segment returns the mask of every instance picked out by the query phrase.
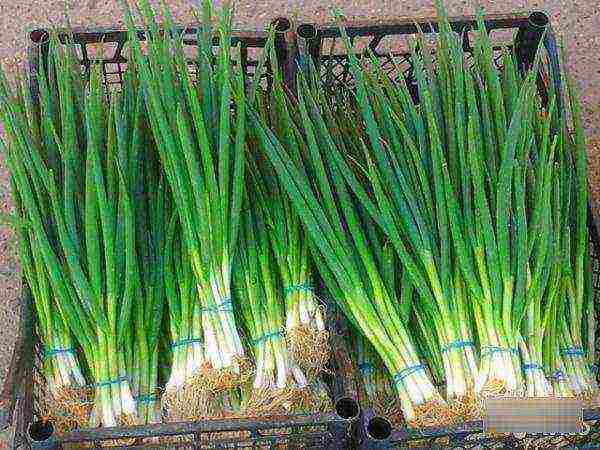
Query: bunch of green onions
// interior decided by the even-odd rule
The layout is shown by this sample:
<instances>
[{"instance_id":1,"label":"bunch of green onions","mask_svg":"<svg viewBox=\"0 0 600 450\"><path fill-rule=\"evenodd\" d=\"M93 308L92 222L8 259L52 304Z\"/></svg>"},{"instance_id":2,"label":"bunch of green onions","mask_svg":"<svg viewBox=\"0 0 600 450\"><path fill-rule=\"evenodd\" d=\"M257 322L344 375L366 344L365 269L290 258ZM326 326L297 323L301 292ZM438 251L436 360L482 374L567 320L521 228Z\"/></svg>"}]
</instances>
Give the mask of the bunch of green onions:
<instances>
[{"instance_id":1,"label":"bunch of green onions","mask_svg":"<svg viewBox=\"0 0 600 450\"><path fill-rule=\"evenodd\" d=\"M295 362L315 375L324 367L330 356L329 335L326 329L324 308L317 297L313 279L313 265L310 255L308 235L289 199L279 184L272 168L255 155L249 157L253 167L253 173L259 174L261 191L257 208L262 208L280 278L282 279L286 318L285 331L288 348ZM295 159L299 159L307 151L305 142L293 118L297 113L297 109L293 110L283 94L285 90L271 38L264 49L263 57L269 57L272 69L272 92L264 98L256 95L255 109L259 111L264 121L285 144Z\"/></svg>"},{"instance_id":2,"label":"bunch of green onions","mask_svg":"<svg viewBox=\"0 0 600 450\"><path fill-rule=\"evenodd\" d=\"M254 355L256 366L252 390L246 407L249 411L260 413L266 410L276 412L292 411L308 385L307 377L291 358L286 348L284 329L284 307L278 274L276 270L265 221L259 208L248 208L243 214L243 230L240 234L240 242L237 261L234 271L234 283L240 307L248 332L248 336ZM260 202L266 199L260 197L259 189L258 185L253 191L254 202Z\"/></svg>"},{"instance_id":3,"label":"bunch of green onions","mask_svg":"<svg viewBox=\"0 0 600 450\"><path fill-rule=\"evenodd\" d=\"M480 136L486 136L482 131L475 131L474 125L479 124L475 85L473 72L466 67L464 54L457 36L449 30L449 25L441 15L441 28L437 48L437 71L427 59L428 51L417 52L416 44L411 50L421 105L417 109L402 82L391 86L376 67L373 75L363 70L351 52L350 61L357 84L357 98L370 146L366 149L364 158L370 196L362 185L354 183L353 189L393 244L408 275L418 294L421 307L432 312L439 344L444 350L443 355L447 397L460 403L499 381L502 389L517 393L519 386L518 368L512 351L515 347L510 315L514 277L510 270L507 214L498 215L495 231L485 196L482 162L487 155L482 155ZM505 162L513 158L516 142L522 141L521 110L529 104L530 80L523 85L520 102L515 109L505 151ZM510 193L512 175L504 163L500 165L501 175L487 170L500 181L490 189ZM476 320L482 359L478 368L471 330L471 316ZM498 275L505 272L488 269L487 259L507 264L504 285ZM488 48L491 44L486 35L480 35L475 49ZM506 195L498 195L496 210L505 210ZM482 52L480 59L487 70L493 62ZM506 135L506 122L499 129ZM486 151L493 152L494 148L486 145Z\"/></svg>"},{"instance_id":4,"label":"bunch of green onions","mask_svg":"<svg viewBox=\"0 0 600 450\"><path fill-rule=\"evenodd\" d=\"M34 158L43 156L54 169L61 170L55 146L44 147L41 139L48 131L47 122L40 123L39 114L32 102L23 80L17 78L17 86L11 86L4 74L0 70L0 118L4 124L6 141L1 144L11 176L11 186L17 214L17 234L19 242L21 268L33 299L38 325L38 332L44 351L43 371L45 375L49 397L43 407L43 413L54 420L59 431L68 429L73 422L82 423L89 415L89 400L86 389L85 367L80 364L74 338L60 304L72 302L74 293L67 273L59 269L62 265L59 246L56 242L58 231L52 219L52 212L49 194L41 183L34 165ZM65 72L54 71L54 60L49 58L49 73L54 76ZM54 269L48 265L49 261L55 265Z\"/></svg>"},{"instance_id":5,"label":"bunch of green onions","mask_svg":"<svg viewBox=\"0 0 600 450\"><path fill-rule=\"evenodd\" d=\"M138 411L138 419L140 423L156 423L161 421L161 407L158 390L159 346L163 324L163 312L166 296L164 271L168 216L170 197L151 135L144 131L147 126L144 115L145 110L143 96L138 82L128 72L122 94L113 97L115 130L117 138L117 151L123 153L130 152L128 169L130 185L127 189L131 196L135 217L135 234L137 269L133 268L135 277L134 299L132 312L135 329L129 338L132 339L132 354L127 356L132 379L132 388Z\"/></svg>"},{"instance_id":6,"label":"bunch of green onions","mask_svg":"<svg viewBox=\"0 0 600 450\"><path fill-rule=\"evenodd\" d=\"M197 417L203 417L209 414L210 403L205 392L201 388L191 389L186 388L205 364L204 343L201 315L201 304L195 284L192 266L184 245L180 239L181 233L177 215L173 213L168 229L164 255L164 279L168 304L169 324L170 331L169 343L172 353L172 363L168 380L165 387L166 394L163 398L163 404L170 420L192 420Z\"/></svg>"},{"instance_id":7,"label":"bunch of green onions","mask_svg":"<svg viewBox=\"0 0 600 450\"><path fill-rule=\"evenodd\" d=\"M556 139L567 146L566 127L551 128L554 98L544 111L534 93L537 64L521 78L508 51L503 56L504 69L502 75L494 64L491 40L482 30L475 42L475 67L467 67L459 37L451 31L442 6L438 4L442 29L438 38L436 70L414 46L412 56L421 104L419 109L411 102L406 85L392 85L372 59L373 71L363 69L349 47L351 65L357 82L357 100L370 144L364 157L369 189L354 183L354 191L397 248L399 257L420 296L419 307L433 311L436 305L427 299L434 295L440 316L447 324L454 322L455 330L438 330L438 341L444 352L476 346L470 332L469 317L475 318L481 360L476 368L473 355L466 355L476 395L505 393L547 396L551 393L542 364L542 343L547 320L541 318L542 303L550 308L557 291L548 284L551 272L564 268L566 261L551 257L552 217L573 216L581 234L577 235L581 247L573 257L582 266L587 241L584 155L585 147L576 132L573 154L562 161L554 159ZM550 186L559 186L553 166L577 172L577 187L556 193L555 204L576 191L578 205L574 215L559 207L552 214ZM447 398L464 393L459 360L444 360ZM570 361L580 356L579 367L585 367L581 342L562 338ZM574 323L581 323L581 314L570 300L573 336L583 336ZM579 378L590 371L574 368L572 378ZM481 14L478 29L485 30ZM446 339L452 335L460 337L457 341ZM564 239L569 233L556 233ZM576 101L572 106L577 119ZM575 168L568 168L571 157ZM367 192L375 192L373 201ZM439 296L448 291L446 300Z\"/></svg>"},{"instance_id":8,"label":"bunch of green onions","mask_svg":"<svg viewBox=\"0 0 600 450\"><path fill-rule=\"evenodd\" d=\"M23 102L27 109L27 122L14 111L3 120L11 125L9 152L20 152L21 167L14 165L12 171L16 198L28 200L21 202L23 216L35 217L35 221L28 220L31 252L22 251L28 284L43 297L48 297L50 287L53 297L40 300L44 312L38 315L43 333L56 342L48 344L48 360L61 357L76 369L75 351L76 343L81 347L86 364L88 385L77 370L78 390L63 396L62 402L78 404L77 411L68 410L66 416L71 415L70 427L81 426L88 421L112 427L118 423L146 423L160 421L158 395L158 343L161 331L164 297L161 250L164 246L163 212L166 201L164 183L155 183L159 171L148 134L144 132L144 106L142 97L133 73L126 73L122 92L104 95L99 67L91 66L89 84L85 81L71 47L64 47L53 38L45 70L38 73L39 110L33 109L27 92L13 107ZM32 199L24 175L36 191ZM43 234L37 227L38 214L45 230ZM60 335L52 336L60 330L61 322L64 328ZM35 265L31 266L28 255L32 256ZM94 391L96 403L90 402ZM77 341L70 341L71 332ZM128 326L131 319L136 326ZM26 142L28 153L22 147Z\"/></svg>"},{"instance_id":9,"label":"bunch of green onions","mask_svg":"<svg viewBox=\"0 0 600 450\"><path fill-rule=\"evenodd\" d=\"M408 338L425 338L431 374L443 371L447 399L465 407L461 415L474 413L480 396L503 394L545 396L552 392L545 373L558 371L569 379L574 393L589 395L597 390L588 367L592 359L584 348L594 335L582 332L582 310L593 311L586 272L587 242L585 150L576 98L571 91L574 137L569 137L564 117L555 118L556 92L544 108L535 92L539 58L525 74L519 73L510 50L504 50L502 71L495 66L491 43L480 14L474 53L474 65L470 66L459 36L452 32L442 5L438 4L441 30L437 40L435 65L422 36L412 47L412 59L420 104L415 103L403 81L394 82L386 75L375 57L359 60L341 26L356 86L356 95L325 97L317 75L311 68L298 80L299 113L298 128L308 145L308 156L298 159L288 143L263 128L256 117L252 122L260 131L264 150L310 236L312 252L324 280L357 328L370 340L392 374L397 374L398 361L392 356L400 347L405 354L415 347ZM370 260L374 245L367 241L370 225L393 247L416 297L412 304L375 301L348 299L366 277L381 293L383 275ZM403 403L405 417L418 423L414 407L437 398L423 368L426 397L407 383L395 383L400 397L408 394L410 409ZM391 338L386 317L414 330L401 344ZM345 261L348 249L356 248L365 268L358 271ZM418 327L407 323L406 307L414 310ZM576 227L576 245L569 244L570 227ZM564 382L558 393L567 393ZM554 328L551 336L545 337L549 328Z\"/></svg>"},{"instance_id":10,"label":"bunch of green onions","mask_svg":"<svg viewBox=\"0 0 600 450\"><path fill-rule=\"evenodd\" d=\"M306 158L296 158L261 121L256 114L252 114L252 126L261 144L261 149L269 161L309 235L311 254L327 287L346 315L373 345L394 377L396 386L402 386L399 391L403 412L408 421L426 423L446 408L443 399L426 375L399 310L393 274L394 266L385 258L381 233L369 219L366 212L353 198L342 173L333 162L343 154L343 140L334 124L336 119L316 92L302 75L299 79L298 127L307 142Z\"/></svg>"},{"instance_id":11,"label":"bunch of green onions","mask_svg":"<svg viewBox=\"0 0 600 450\"><path fill-rule=\"evenodd\" d=\"M88 405L91 390L95 391L95 403L89 419L93 425L115 426L119 423L137 423L138 416L131 388L133 358L140 362L141 376L147 376L148 354L133 354L143 350L134 346L129 323L132 307L142 308L144 302L135 297L141 292L137 270L135 214L131 204L132 169L141 149L136 121L123 121L122 117L137 103L114 95L108 104L103 92L99 67L92 67L90 83L86 89L70 47L62 48L55 39L51 47L48 76L41 70L37 80L40 91L39 110L35 110L24 95L20 101L6 103L3 120L8 126L8 158L15 187L26 222L35 236L32 252L36 266L37 279L29 282L43 296L46 275L53 292L52 305L41 319L41 326L51 331L50 324L63 322L79 343L93 383L79 392L70 391L71 399ZM146 378L138 387L157 383ZM85 418L78 416L73 419L81 426ZM59 317L48 317L53 311L59 313ZM60 337L68 344L68 333ZM138 325L151 327L141 319Z\"/></svg>"},{"instance_id":12,"label":"bunch of green onions","mask_svg":"<svg viewBox=\"0 0 600 450\"><path fill-rule=\"evenodd\" d=\"M548 174L549 181L545 191L548 203L547 212L548 260L546 291L540 300L531 303L526 319L530 322L526 341L533 347L538 361L544 367L547 379L551 384L554 395L577 395L592 400L598 393L595 369L595 315L592 289L588 229L587 152L582 124L581 109L578 92L569 73L560 74L562 86L566 86L567 96L552 87L549 93L552 105L568 102L573 123L567 123L566 105L561 108L551 108L545 118L554 133L550 160L554 163ZM568 64L563 60L563 68Z\"/></svg>"},{"instance_id":13,"label":"bunch of green onions","mask_svg":"<svg viewBox=\"0 0 600 450\"><path fill-rule=\"evenodd\" d=\"M142 1L139 6L148 32L148 55L143 55L130 11L126 11L134 58L144 92L150 124L179 220L185 250L193 271L193 283L198 292L201 309L205 364L200 367L205 375L193 379L212 390L225 390L240 385L248 376L247 361L234 316L231 289L231 266L237 243L240 210L243 190L245 137L245 103L243 74L232 69L230 42L231 10L223 7L219 27L220 44L216 70L212 67L213 55L210 2L204 2L204 28L198 30L198 84L192 84L182 43L165 8L163 12L172 35L159 32L155 16L147 1ZM194 333L189 330L180 330L184 335ZM233 101L236 106L235 115L230 106ZM192 367L185 372L193 373Z\"/></svg>"},{"instance_id":14,"label":"bunch of green onions","mask_svg":"<svg viewBox=\"0 0 600 450\"><path fill-rule=\"evenodd\" d=\"M68 277L59 271L48 272L45 257L55 251L57 230L51 219L50 199L44 188L36 183L36 178L26 175L31 163L28 151L39 151L40 147L32 148L28 145L34 141L23 130L32 125L38 139L41 132L36 117L37 113L22 80L18 80L16 88L10 85L4 74L0 70L0 100L2 104L0 117L5 126L7 142L0 143L11 173L11 187L17 213L16 228L19 245L20 266L32 296L38 323L38 331L43 348L43 370L49 395L42 413L53 419L59 431L68 429L74 421L80 422L87 419L89 412L89 401L85 392L86 382L84 375L85 370L80 364L73 336L59 309L61 296L69 297L71 293L64 288L69 285Z\"/></svg>"},{"instance_id":15,"label":"bunch of green onions","mask_svg":"<svg viewBox=\"0 0 600 450\"><path fill-rule=\"evenodd\" d=\"M18 235L20 250L20 265L33 299L38 325L38 331L44 350L43 372L47 384L46 388L50 396L42 407L43 415L54 422L57 429L61 431L68 431L74 422L79 423L86 420L89 413L89 400L85 394L86 382L78 357L74 340L57 307L55 298L60 298L61 293L55 294L48 275L37 239L32 231L19 226ZM19 191L15 184L13 188L13 196L20 216L26 220L26 214L20 205Z\"/></svg>"}]
</instances>

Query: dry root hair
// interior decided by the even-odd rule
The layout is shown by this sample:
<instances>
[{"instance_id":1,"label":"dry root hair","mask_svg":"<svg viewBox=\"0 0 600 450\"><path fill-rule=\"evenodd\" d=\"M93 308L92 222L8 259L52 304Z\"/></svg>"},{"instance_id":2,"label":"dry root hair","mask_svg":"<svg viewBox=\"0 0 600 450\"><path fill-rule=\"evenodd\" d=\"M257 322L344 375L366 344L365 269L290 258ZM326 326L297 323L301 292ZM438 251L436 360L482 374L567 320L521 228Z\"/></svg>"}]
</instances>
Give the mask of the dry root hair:
<instances>
[{"instance_id":1,"label":"dry root hair","mask_svg":"<svg viewBox=\"0 0 600 450\"><path fill-rule=\"evenodd\" d=\"M286 332L286 341L289 352L292 358L306 373L310 377L314 377L320 373L324 368L329 360L331 349L330 351L329 332L326 330L320 330L305 324L301 324Z\"/></svg>"},{"instance_id":2,"label":"dry root hair","mask_svg":"<svg viewBox=\"0 0 600 450\"><path fill-rule=\"evenodd\" d=\"M42 419L53 423L54 428L58 434L63 434L87 426L89 422L90 415L94 405L93 398L93 389L86 387L61 387L55 392L47 392L45 400L41 406L42 412Z\"/></svg>"},{"instance_id":3,"label":"dry root hair","mask_svg":"<svg viewBox=\"0 0 600 450\"><path fill-rule=\"evenodd\" d=\"M438 426L446 426L454 423L457 419L457 414L449 406L434 400L415 406L414 409L415 419L408 422L409 427L418 428Z\"/></svg>"}]
</instances>

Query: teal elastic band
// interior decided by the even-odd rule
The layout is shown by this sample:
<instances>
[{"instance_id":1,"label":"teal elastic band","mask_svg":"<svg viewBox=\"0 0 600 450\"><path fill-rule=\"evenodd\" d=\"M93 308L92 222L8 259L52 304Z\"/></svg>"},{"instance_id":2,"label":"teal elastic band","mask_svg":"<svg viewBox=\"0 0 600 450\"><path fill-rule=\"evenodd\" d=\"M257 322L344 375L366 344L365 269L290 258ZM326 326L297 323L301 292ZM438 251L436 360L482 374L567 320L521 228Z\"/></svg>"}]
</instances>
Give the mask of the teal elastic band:
<instances>
[{"instance_id":1,"label":"teal elastic band","mask_svg":"<svg viewBox=\"0 0 600 450\"><path fill-rule=\"evenodd\" d=\"M44 357L46 358L50 358L57 355L62 354L71 354L75 355L76 353L76 348L72 347L70 348L61 348L49 349L45 349L44 353Z\"/></svg>"},{"instance_id":2,"label":"teal elastic band","mask_svg":"<svg viewBox=\"0 0 600 450\"><path fill-rule=\"evenodd\" d=\"M203 308L202 309L203 312L215 313L222 312L233 312L232 303L232 299L230 298L225 298L222 302L214 306Z\"/></svg>"},{"instance_id":3,"label":"teal elastic band","mask_svg":"<svg viewBox=\"0 0 600 450\"><path fill-rule=\"evenodd\" d=\"M418 364L420 365L410 366L405 368L398 372L392 377L395 383L399 384L404 380L410 376L420 371L421 371L425 370L425 366L422 364Z\"/></svg>"},{"instance_id":4,"label":"teal elastic band","mask_svg":"<svg viewBox=\"0 0 600 450\"><path fill-rule=\"evenodd\" d=\"M574 357L578 356L582 357L585 356L585 351L580 347L568 347L570 348L565 348L561 349L561 354L564 356L569 356Z\"/></svg>"},{"instance_id":5,"label":"teal elastic band","mask_svg":"<svg viewBox=\"0 0 600 450\"><path fill-rule=\"evenodd\" d=\"M307 283L302 283L298 284L290 285L284 288L284 294L286 295L288 294L296 291L313 292L313 286Z\"/></svg>"},{"instance_id":6,"label":"teal elastic band","mask_svg":"<svg viewBox=\"0 0 600 450\"><path fill-rule=\"evenodd\" d=\"M530 363L528 364L524 364L522 365L522 369L525 371L538 370L543 371L543 367L541 365L534 363Z\"/></svg>"},{"instance_id":7,"label":"teal elastic band","mask_svg":"<svg viewBox=\"0 0 600 450\"><path fill-rule=\"evenodd\" d=\"M141 395L134 398L138 403L150 403L155 402L158 400L158 396L155 394L143 394L145 395Z\"/></svg>"},{"instance_id":8,"label":"teal elastic band","mask_svg":"<svg viewBox=\"0 0 600 450\"><path fill-rule=\"evenodd\" d=\"M110 386L114 384L119 384L125 381L129 381L129 378L125 376L112 380L101 381L93 385L93 387L105 387Z\"/></svg>"},{"instance_id":9,"label":"teal elastic band","mask_svg":"<svg viewBox=\"0 0 600 450\"><path fill-rule=\"evenodd\" d=\"M372 363L368 362L365 362L358 365L358 367L359 371L364 374L369 374L375 371L375 367Z\"/></svg>"},{"instance_id":10,"label":"teal elastic band","mask_svg":"<svg viewBox=\"0 0 600 450\"><path fill-rule=\"evenodd\" d=\"M482 350L481 358L491 356L496 353L503 353L507 352L512 354L517 355L519 354L518 350L514 348L506 348L495 346L487 346L482 348L483 352Z\"/></svg>"},{"instance_id":11,"label":"teal elastic band","mask_svg":"<svg viewBox=\"0 0 600 450\"><path fill-rule=\"evenodd\" d=\"M196 343L203 344L203 339L199 338L189 338L191 339L186 339L178 341L171 343L170 347L173 349L181 346L185 346Z\"/></svg>"},{"instance_id":12,"label":"teal elastic band","mask_svg":"<svg viewBox=\"0 0 600 450\"><path fill-rule=\"evenodd\" d=\"M442 348L442 353L445 353L453 349L459 349L469 347L475 347L475 343L472 341L456 341L449 344Z\"/></svg>"},{"instance_id":13,"label":"teal elastic band","mask_svg":"<svg viewBox=\"0 0 600 450\"><path fill-rule=\"evenodd\" d=\"M283 332L279 330L267 333L259 337L253 341L254 345L259 345L264 343L270 339L279 339L283 337Z\"/></svg>"}]
</instances>

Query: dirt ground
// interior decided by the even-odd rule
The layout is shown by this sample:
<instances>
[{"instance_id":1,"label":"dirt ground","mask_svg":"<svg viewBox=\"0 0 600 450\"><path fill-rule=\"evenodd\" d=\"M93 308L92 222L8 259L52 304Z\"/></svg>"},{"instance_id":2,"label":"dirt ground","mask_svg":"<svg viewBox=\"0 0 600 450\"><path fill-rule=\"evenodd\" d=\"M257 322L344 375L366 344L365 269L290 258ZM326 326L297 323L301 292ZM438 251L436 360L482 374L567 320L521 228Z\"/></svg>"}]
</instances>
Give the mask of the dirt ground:
<instances>
[{"instance_id":1,"label":"dirt ground","mask_svg":"<svg viewBox=\"0 0 600 450\"><path fill-rule=\"evenodd\" d=\"M563 38L569 54L569 64L582 89L586 128L589 137L600 142L600 15L597 2L588 0L559 0L537 1L515 0L481 0L480 4L490 13L517 11L544 10L550 15L554 28ZM28 31L40 27L64 26L66 22L64 18L67 11L71 26L100 26L119 25L121 16L118 0L0 0L0 62L11 66L24 59ZM349 19L374 19L413 16L430 16L434 15L433 0L408 0L401 2L394 0L237 0L236 13L237 28L254 29L262 27L276 16L287 16L300 21L324 22L330 20L330 8L335 7L341 8ZM0 228L0 380L4 379L12 351L17 323L16 309L18 304L19 273L15 258L13 233L7 228ZM590 150L591 189L595 198L600 199L600 166L597 151ZM172 8L180 22L189 22L191 18L190 9L196 0L165 0ZM11 205L5 166L0 159L0 210L9 212ZM445 0L451 15L472 14L477 1ZM0 449L3 447L0 433Z\"/></svg>"}]
</instances>

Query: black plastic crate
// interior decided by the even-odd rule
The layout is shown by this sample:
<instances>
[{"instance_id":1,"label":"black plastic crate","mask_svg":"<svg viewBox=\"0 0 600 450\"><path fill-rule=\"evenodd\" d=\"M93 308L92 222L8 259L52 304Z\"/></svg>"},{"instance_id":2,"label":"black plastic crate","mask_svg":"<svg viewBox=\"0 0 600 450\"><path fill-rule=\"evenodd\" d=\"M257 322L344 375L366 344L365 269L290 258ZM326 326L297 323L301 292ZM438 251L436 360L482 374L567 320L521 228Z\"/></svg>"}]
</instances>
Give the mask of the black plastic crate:
<instances>
[{"instance_id":1,"label":"black plastic crate","mask_svg":"<svg viewBox=\"0 0 600 450\"><path fill-rule=\"evenodd\" d=\"M362 410L360 433L358 440L359 448L367 450L383 448L512 448L557 448L564 445L581 446L600 445L600 408L584 410L584 419L589 427L584 434L576 436L544 436L530 435L518 438L512 435L492 436L484 434L482 421L468 422L449 427L430 428L417 430L409 428L393 428L385 418L376 417L364 395L359 395ZM405 80L414 99L418 102L418 97L408 41L422 30L427 38L438 31L438 18L413 18L375 22L344 22L345 29L358 59L374 54L393 80ZM538 90L543 100L547 99L546 93L549 80L549 73L559 73L559 56L555 38L547 14L536 11L529 13L486 15L484 20L486 28L492 38L497 64L500 64L501 48L506 47L513 49L520 69L531 66L541 40L544 48L543 58L538 79ZM339 26L335 23L320 25L305 23L296 28L299 66L301 71L309 57L313 61L327 90L354 89L355 85L350 68L347 51L341 37ZM596 313L600 319L600 239L590 207L588 209L590 241ZM476 17L450 17L451 29L461 36L463 49L468 52L472 51L473 30L477 28ZM560 91L560 77L553 77ZM600 340L597 336L596 352L600 351Z\"/></svg>"},{"instance_id":2,"label":"black plastic crate","mask_svg":"<svg viewBox=\"0 0 600 450\"><path fill-rule=\"evenodd\" d=\"M86 448L109 448L180 449L273 449L277 448L330 449L345 449L351 446L359 414L356 390L348 351L345 347L345 321L331 302L327 309L332 357L329 366L330 374L326 376L335 405L331 412L310 414L176 423L166 423L128 427L82 429L54 437L52 427L40 421L38 406L40 398L44 395L44 379L41 372L43 349L36 332L33 302L26 285L22 285L19 332L8 375L0 395L0 431L10 424L15 426L13 449L56 449L69 448L73 444L86 444ZM75 30L59 35L59 41L73 43L84 71L88 72L91 64L101 64L104 85L108 89L117 89L123 83L123 74L127 65L127 32L123 30L103 29ZM231 33L232 45L240 46L239 61L245 74L252 76L267 40L267 32L241 31ZM49 33L44 30L35 30L30 35L31 43L28 54L28 65L31 95L36 102L38 94L35 74L45 66L38 63L47 56ZM291 54L288 43L290 23L285 17L273 20L276 31L275 51L284 75L289 72ZM181 27L186 54L190 57L189 71L193 75L197 67L192 61L196 47L196 26ZM268 67L260 84L263 89L270 89L272 73ZM136 443L125 447L115 447L114 439L133 439ZM138 34L143 40L145 31L139 30ZM163 438L158 443L150 438Z\"/></svg>"}]
</instances>

